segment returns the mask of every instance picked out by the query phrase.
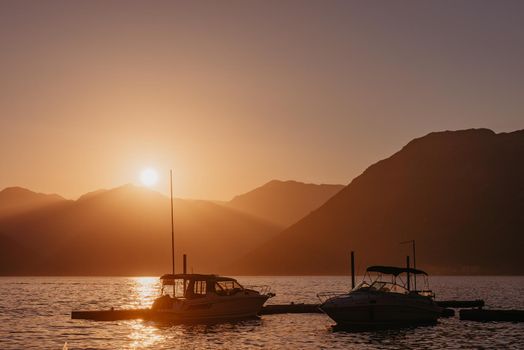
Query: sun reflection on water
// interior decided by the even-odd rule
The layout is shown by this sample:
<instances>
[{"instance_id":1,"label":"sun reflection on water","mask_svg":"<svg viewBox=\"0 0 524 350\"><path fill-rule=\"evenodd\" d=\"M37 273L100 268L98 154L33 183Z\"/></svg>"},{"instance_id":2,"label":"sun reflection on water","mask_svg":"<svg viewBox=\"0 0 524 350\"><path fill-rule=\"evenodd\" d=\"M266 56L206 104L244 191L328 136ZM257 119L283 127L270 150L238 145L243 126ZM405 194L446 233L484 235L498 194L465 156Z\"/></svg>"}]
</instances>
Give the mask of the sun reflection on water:
<instances>
[{"instance_id":1,"label":"sun reflection on water","mask_svg":"<svg viewBox=\"0 0 524 350\"><path fill-rule=\"evenodd\" d=\"M133 322L130 326L130 332L129 337L131 341L130 347L133 349L150 348L154 345L164 341L165 337L160 333L158 327L149 326L142 321L138 320Z\"/></svg>"},{"instance_id":2,"label":"sun reflection on water","mask_svg":"<svg viewBox=\"0 0 524 350\"><path fill-rule=\"evenodd\" d=\"M135 297L133 303L134 307L141 308L147 308L151 306L155 298L158 297L159 289L159 285L158 278L152 277L136 277L132 279L134 283L133 289Z\"/></svg>"}]
</instances>

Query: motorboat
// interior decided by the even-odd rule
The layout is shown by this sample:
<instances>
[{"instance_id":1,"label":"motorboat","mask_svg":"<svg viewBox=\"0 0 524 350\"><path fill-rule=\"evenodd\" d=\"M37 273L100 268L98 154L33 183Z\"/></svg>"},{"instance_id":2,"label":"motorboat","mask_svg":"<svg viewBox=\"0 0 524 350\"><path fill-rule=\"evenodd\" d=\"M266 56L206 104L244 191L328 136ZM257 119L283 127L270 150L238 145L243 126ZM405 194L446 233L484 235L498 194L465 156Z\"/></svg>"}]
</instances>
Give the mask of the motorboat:
<instances>
[{"instance_id":1,"label":"motorboat","mask_svg":"<svg viewBox=\"0 0 524 350\"><path fill-rule=\"evenodd\" d=\"M227 320L254 317L259 313L264 303L275 294L271 293L269 286L258 286L244 287L233 278L209 274L186 274L186 257L184 253L183 274L175 274L175 252L172 174L171 170L170 175L171 221L171 243L172 273L163 275L160 279L161 283L160 297L155 300L152 306L150 315L156 319L185 322L196 321L208 321Z\"/></svg>"},{"instance_id":2,"label":"motorboat","mask_svg":"<svg viewBox=\"0 0 524 350\"><path fill-rule=\"evenodd\" d=\"M156 299L151 308L155 319L186 322L191 321L212 321L248 318L257 316L265 302L274 295L270 290L270 286L254 286L244 287L234 278L208 274L166 274L161 277L161 296Z\"/></svg>"},{"instance_id":3,"label":"motorboat","mask_svg":"<svg viewBox=\"0 0 524 350\"><path fill-rule=\"evenodd\" d=\"M367 328L380 327L389 327L436 322L443 310L434 301L435 294L429 289L427 273L419 269L388 266L372 266L367 268L363 281L350 291L342 294L333 292L319 293L318 296L322 302L320 309L336 322L338 326L347 327ZM422 276L424 280L424 287L420 290L410 290L410 277Z\"/></svg>"}]
</instances>

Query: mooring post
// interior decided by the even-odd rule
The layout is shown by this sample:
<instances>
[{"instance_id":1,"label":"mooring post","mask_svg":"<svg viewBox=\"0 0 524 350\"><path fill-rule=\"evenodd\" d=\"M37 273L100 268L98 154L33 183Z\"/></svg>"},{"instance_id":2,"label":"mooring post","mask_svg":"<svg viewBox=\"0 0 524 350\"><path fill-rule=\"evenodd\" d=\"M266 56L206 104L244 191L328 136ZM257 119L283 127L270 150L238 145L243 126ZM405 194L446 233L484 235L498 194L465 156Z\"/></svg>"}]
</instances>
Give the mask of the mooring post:
<instances>
[{"instance_id":1,"label":"mooring post","mask_svg":"<svg viewBox=\"0 0 524 350\"><path fill-rule=\"evenodd\" d=\"M184 252L183 257L183 275L187 274L187 256ZM187 283L187 281L184 275L183 285L183 295L185 295L186 291Z\"/></svg>"},{"instance_id":2,"label":"mooring post","mask_svg":"<svg viewBox=\"0 0 524 350\"><path fill-rule=\"evenodd\" d=\"M354 255L354 251L351 251L351 285L353 290L355 287L355 270Z\"/></svg>"},{"instance_id":3,"label":"mooring post","mask_svg":"<svg viewBox=\"0 0 524 350\"><path fill-rule=\"evenodd\" d=\"M416 269L416 256L415 239L411 240L400 242L400 244L407 244L411 243L412 244L413 258L413 269ZM417 282L416 280L417 274L413 274L414 284L414 290L417 290Z\"/></svg>"},{"instance_id":4,"label":"mooring post","mask_svg":"<svg viewBox=\"0 0 524 350\"><path fill-rule=\"evenodd\" d=\"M413 268L416 269L416 253L415 244L415 240L413 240L413 247L412 245L413 251ZM414 289L416 292L417 288L417 282L416 278L417 276L415 273L413 277L414 279Z\"/></svg>"},{"instance_id":5,"label":"mooring post","mask_svg":"<svg viewBox=\"0 0 524 350\"><path fill-rule=\"evenodd\" d=\"M406 266L408 270L407 271L407 290L410 291L410 274L409 270L410 266L410 259L409 255L407 256L406 257Z\"/></svg>"}]
</instances>

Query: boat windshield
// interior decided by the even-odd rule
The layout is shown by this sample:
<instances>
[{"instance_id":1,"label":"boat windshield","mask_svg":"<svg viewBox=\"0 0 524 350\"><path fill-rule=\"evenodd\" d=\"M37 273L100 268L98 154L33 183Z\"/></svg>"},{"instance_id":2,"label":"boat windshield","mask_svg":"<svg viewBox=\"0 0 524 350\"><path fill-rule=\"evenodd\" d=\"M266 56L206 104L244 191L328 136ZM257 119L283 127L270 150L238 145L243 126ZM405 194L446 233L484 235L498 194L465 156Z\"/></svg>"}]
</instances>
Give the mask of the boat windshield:
<instances>
[{"instance_id":1,"label":"boat windshield","mask_svg":"<svg viewBox=\"0 0 524 350\"><path fill-rule=\"evenodd\" d=\"M361 282L351 290L355 291L360 289L369 288L369 286L370 286L368 282L364 281Z\"/></svg>"},{"instance_id":2,"label":"boat windshield","mask_svg":"<svg viewBox=\"0 0 524 350\"><path fill-rule=\"evenodd\" d=\"M364 281L363 281L352 290L355 291L359 290L366 291L372 291L389 292L394 293L407 294L408 290L402 286L394 283L382 281L375 281L370 284Z\"/></svg>"},{"instance_id":3,"label":"boat windshield","mask_svg":"<svg viewBox=\"0 0 524 350\"><path fill-rule=\"evenodd\" d=\"M374 281L369 287L370 290L374 290L382 292L388 292L405 294L409 293L407 289L402 286L399 285L394 283L382 281Z\"/></svg>"},{"instance_id":4,"label":"boat windshield","mask_svg":"<svg viewBox=\"0 0 524 350\"><path fill-rule=\"evenodd\" d=\"M215 290L216 294L221 295L230 295L239 291L243 290L243 288L237 281L231 280L226 280L222 281L219 281L215 282Z\"/></svg>"}]
</instances>

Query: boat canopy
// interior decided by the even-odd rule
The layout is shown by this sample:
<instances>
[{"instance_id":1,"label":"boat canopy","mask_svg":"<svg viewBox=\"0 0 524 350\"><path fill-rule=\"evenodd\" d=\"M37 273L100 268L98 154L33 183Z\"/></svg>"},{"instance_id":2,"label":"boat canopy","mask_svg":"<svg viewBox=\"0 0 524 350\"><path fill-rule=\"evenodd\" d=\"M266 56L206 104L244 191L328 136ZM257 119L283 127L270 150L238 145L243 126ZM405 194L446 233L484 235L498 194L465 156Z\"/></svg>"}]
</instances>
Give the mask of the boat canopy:
<instances>
[{"instance_id":1,"label":"boat canopy","mask_svg":"<svg viewBox=\"0 0 524 350\"><path fill-rule=\"evenodd\" d=\"M367 268L367 272L378 272L378 273L394 275L395 277L403 273L417 274L428 275L425 271L420 270L412 268L401 267L387 266L371 266Z\"/></svg>"},{"instance_id":2,"label":"boat canopy","mask_svg":"<svg viewBox=\"0 0 524 350\"><path fill-rule=\"evenodd\" d=\"M188 280L211 281L236 281L235 279L228 277L224 277L216 275L210 274L166 274L160 277L162 281L179 279Z\"/></svg>"}]
</instances>

